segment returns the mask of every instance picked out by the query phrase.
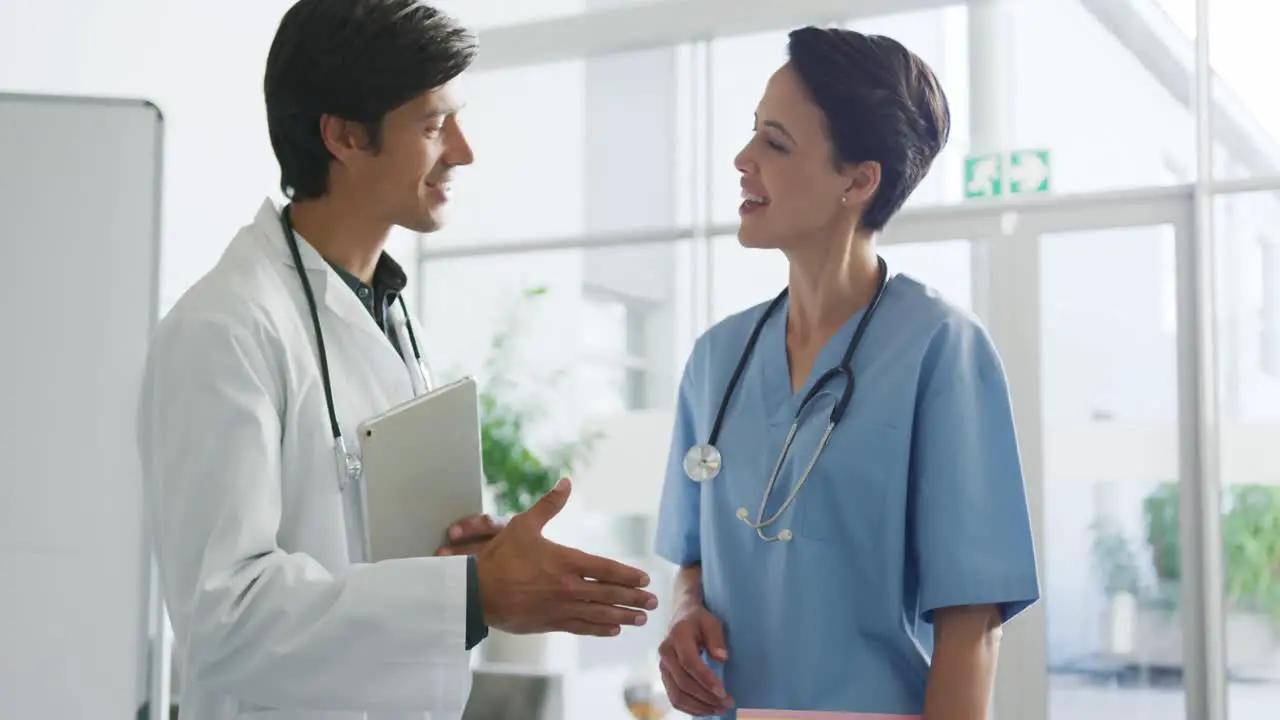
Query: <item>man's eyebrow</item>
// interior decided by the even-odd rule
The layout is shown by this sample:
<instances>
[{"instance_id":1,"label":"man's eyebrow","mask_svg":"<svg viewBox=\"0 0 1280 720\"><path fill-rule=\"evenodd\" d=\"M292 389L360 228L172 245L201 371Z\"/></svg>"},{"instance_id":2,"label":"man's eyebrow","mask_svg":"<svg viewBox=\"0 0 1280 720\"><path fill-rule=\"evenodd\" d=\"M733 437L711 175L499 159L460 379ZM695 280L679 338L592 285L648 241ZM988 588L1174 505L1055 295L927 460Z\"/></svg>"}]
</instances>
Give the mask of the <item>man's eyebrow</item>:
<instances>
[{"instance_id":1,"label":"man's eyebrow","mask_svg":"<svg viewBox=\"0 0 1280 720\"><path fill-rule=\"evenodd\" d=\"M464 108L466 104L458 104L436 108L428 111L421 116L421 120L427 120L450 116L456 114Z\"/></svg>"}]
</instances>

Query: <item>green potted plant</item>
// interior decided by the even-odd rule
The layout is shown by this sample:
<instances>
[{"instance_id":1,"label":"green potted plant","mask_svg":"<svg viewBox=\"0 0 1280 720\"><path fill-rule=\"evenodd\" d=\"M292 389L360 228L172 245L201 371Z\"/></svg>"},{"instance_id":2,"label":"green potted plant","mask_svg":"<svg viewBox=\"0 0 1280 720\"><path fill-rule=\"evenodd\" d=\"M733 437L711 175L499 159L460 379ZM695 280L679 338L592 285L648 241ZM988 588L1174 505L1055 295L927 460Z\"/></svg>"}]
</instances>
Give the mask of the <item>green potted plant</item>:
<instances>
[{"instance_id":1,"label":"green potted plant","mask_svg":"<svg viewBox=\"0 0 1280 720\"><path fill-rule=\"evenodd\" d=\"M525 511L554 486L560 478L572 473L576 465L592 448L595 438L591 435L576 437L568 441L535 448L530 432L547 417L545 401L558 387L560 378L558 373L548 377L517 377L513 371L520 330L526 322L524 312L528 306L547 293L545 288L537 287L522 291L519 302L492 340L481 379L480 402L482 461L485 480L500 514L509 515Z\"/></svg>"},{"instance_id":2,"label":"green potted plant","mask_svg":"<svg viewBox=\"0 0 1280 720\"><path fill-rule=\"evenodd\" d=\"M1102 519L1094 522L1091 528L1093 533L1092 552L1095 570L1101 578L1105 595L1109 597L1122 594L1128 594L1136 597L1139 593L1139 573L1137 559L1129 541L1115 522L1109 519Z\"/></svg>"},{"instance_id":3,"label":"green potted plant","mask_svg":"<svg viewBox=\"0 0 1280 720\"><path fill-rule=\"evenodd\" d=\"M1151 608L1171 613L1176 610L1180 601L1181 574L1179 494L1181 489L1176 481L1162 482L1143 499L1143 509L1147 543L1155 576L1154 594L1143 602Z\"/></svg>"},{"instance_id":4,"label":"green potted plant","mask_svg":"<svg viewBox=\"0 0 1280 720\"><path fill-rule=\"evenodd\" d=\"M1221 525L1224 559L1225 600L1229 611L1258 613L1270 616L1280 624L1280 487L1263 485L1234 484L1228 486L1223 494L1222 521ZM1175 604L1180 580L1179 489L1177 483L1169 482L1160 486L1144 500L1148 542L1157 577L1170 587L1163 595L1164 603Z\"/></svg>"},{"instance_id":5,"label":"green potted plant","mask_svg":"<svg viewBox=\"0 0 1280 720\"><path fill-rule=\"evenodd\" d=\"M486 487L499 514L507 516L525 511L555 486L561 477L572 474L575 466L590 450L595 439L592 435L579 436L565 442L536 444L532 437L533 432L547 416L545 403L557 388L560 378L558 373L548 377L517 376L514 371L521 329L526 323L525 310L547 293L545 288L532 288L522 292L515 307L493 338L480 382L480 412L482 464ZM492 630L480 647L486 662L537 666L545 661L547 642L546 635L512 635Z\"/></svg>"},{"instance_id":6,"label":"green potted plant","mask_svg":"<svg viewBox=\"0 0 1280 720\"><path fill-rule=\"evenodd\" d=\"M1257 485L1234 485L1226 499L1230 505L1225 510L1222 526L1224 552L1226 560L1226 590L1230 609L1264 615L1280 626L1280 487Z\"/></svg>"},{"instance_id":7,"label":"green potted plant","mask_svg":"<svg viewBox=\"0 0 1280 720\"><path fill-rule=\"evenodd\" d=\"M1117 524L1112 519L1100 519L1091 526L1093 537L1092 550L1094 569L1101 579L1107 603L1103 619L1103 646L1108 652L1117 654L1131 652L1134 647L1140 582L1138 562L1130 542Z\"/></svg>"},{"instance_id":8,"label":"green potted plant","mask_svg":"<svg viewBox=\"0 0 1280 720\"><path fill-rule=\"evenodd\" d=\"M1221 524L1228 663L1233 672L1248 673L1250 668L1263 667L1266 672L1274 672L1280 650L1280 560L1280 486L1232 484L1223 487ZM1173 481L1159 485L1144 501L1148 545L1157 576L1160 580L1157 597L1144 599L1144 606L1170 614L1176 624L1180 584L1179 486Z\"/></svg>"}]
</instances>

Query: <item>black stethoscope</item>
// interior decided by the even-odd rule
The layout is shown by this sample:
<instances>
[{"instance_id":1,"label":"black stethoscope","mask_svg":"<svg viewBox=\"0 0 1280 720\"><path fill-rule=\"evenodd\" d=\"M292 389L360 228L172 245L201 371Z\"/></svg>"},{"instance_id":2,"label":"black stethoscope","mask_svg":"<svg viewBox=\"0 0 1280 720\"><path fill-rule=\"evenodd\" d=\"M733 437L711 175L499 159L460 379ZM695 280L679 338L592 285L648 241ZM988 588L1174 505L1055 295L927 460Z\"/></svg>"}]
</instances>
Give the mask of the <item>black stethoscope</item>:
<instances>
[{"instance_id":1,"label":"black stethoscope","mask_svg":"<svg viewBox=\"0 0 1280 720\"><path fill-rule=\"evenodd\" d=\"M290 216L290 206L285 206L280 215L282 228L307 300L315 332L319 365L331 430L334 439L335 453L340 489L345 490L349 483L358 482L362 474L362 466L359 456L347 448L336 413L327 356L317 304L299 250ZM400 294L397 298L404 317L404 325L407 332L415 362L424 389L429 389L431 384L409 316L404 296Z\"/></svg>"},{"instance_id":2,"label":"black stethoscope","mask_svg":"<svg viewBox=\"0 0 1280 720\"><path fill-rule=\"evenodd\" d=\"M854 390L853 356L886 288L888 281L887 263L878 256L879 276L877 289L858 324L839 365L824 372L805 395L796 411L790 428L766 488L754 523L745 507L737 510L736 516L753 529L762 540L768 542L792 540L792 532L786 528L776 535L767 535L763 530L776 522L792 503L818 461L835 428L847 410ZM826 384L840 377L845 379L843 391L831 410L827 426L815 451L792 491L774 514L767 519L763 517L769 499L806 408L820 393ZM718 476L723 461L717 444L727 409L747 363L753 353L759 336L767 321L788 295L788 288L784 290L771 302L755 325L723 395L707 442L695 445L688 450L683 463L686 475L693 481L703 483Z\"/></svg>"}]
</instances>

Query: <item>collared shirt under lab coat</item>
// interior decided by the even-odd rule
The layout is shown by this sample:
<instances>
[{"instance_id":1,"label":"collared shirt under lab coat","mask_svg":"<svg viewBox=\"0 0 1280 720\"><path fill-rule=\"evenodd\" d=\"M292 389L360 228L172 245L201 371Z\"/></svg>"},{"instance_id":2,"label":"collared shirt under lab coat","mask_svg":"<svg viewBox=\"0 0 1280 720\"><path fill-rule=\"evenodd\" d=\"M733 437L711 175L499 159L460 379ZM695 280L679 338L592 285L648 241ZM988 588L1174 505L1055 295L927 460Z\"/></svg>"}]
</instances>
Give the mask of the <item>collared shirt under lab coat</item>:
<instances>
[{"instance_id":1,"label":"collared shirt under lab coat","mask_svg":"<svg viewBox=\"0 0 1280 720\"><path fill-rule=\"evenodd\" d=\"M470 691L471 675L465 643L466 558L452 557L362 563L364 534L357 492L341 493L309 311L274 205L268 200L253 222L238 233L215 268L186 293L158 327L150 355L139 410L139 440L147 502L181 674L180 710L184 720L232 720L236 718L319 720L450 719L460 717ZM318 304L340 423L350 445L359 422L413 396L407 366L355 295L309 245L298 244Z\"/></svg>"}]
</instances>

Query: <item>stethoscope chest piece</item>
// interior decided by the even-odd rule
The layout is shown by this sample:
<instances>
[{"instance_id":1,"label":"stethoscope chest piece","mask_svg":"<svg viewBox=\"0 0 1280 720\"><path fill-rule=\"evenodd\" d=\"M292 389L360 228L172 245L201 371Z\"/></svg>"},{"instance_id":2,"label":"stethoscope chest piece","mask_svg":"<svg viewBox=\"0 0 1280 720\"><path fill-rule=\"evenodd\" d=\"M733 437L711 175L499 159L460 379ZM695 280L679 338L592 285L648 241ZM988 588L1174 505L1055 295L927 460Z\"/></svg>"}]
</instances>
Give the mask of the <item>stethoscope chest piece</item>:
<instances>
[{"instance_id":1,"label":"stethoscope chest piece","mask_svg":"<svg viewBox=\"0 0 1280 720\"><path fill-rule=\"evenodd\" d=\"M722 459L719 450L713 445L709 443L700 443L690 448L686 454L683 464L686 475L695 482L706 482L716 477L720 472Z\"/></svg>"},{"instance_id":2,"label":"stethoscope chest piece","mask_svg":"<svg viewBox=\"0 0 1280 720\"><path fill-rule=\"evenodd\" d=\"M767 542L789 542L793 537L791 530L785 529L772 536L765 533L765 529L775 523L791 505L813 470L835 428L848 408L854 389L853 356L888 284L888 268L883 258L877 258L880 272L879 283L850 340L840 364L822 374L801 402L764 491L760 507L754 521L746 508L739 508L735 513L738 519L753 529L761 539ZM825 431L816 450L800 474L793 489L778 509L768 518L764 517L768 503L802 419L803 411L828 382L842 377L846 381L840 398L834 405ZM716 477L721 469L722 457L716 446L730 400L741 379L743 371L754 350L765 324L787 296L788 292L785 288L765 309L755 324L720 400L716 417L707 441L693 446L687 451L683 464L686 475L695 482L704 483Z\"/></svg>"},{"instance_id":3,"label":"stethoscope chest piece","mask_svg":"<svg viewBox=\"0 0 1280 720\"><path fill-rule=\"evenodd\" d=\"M287 205L280 213L281 229L288 247L307 301L316 339L318 361L332 436L334 440L334 450L339 489L344 492L353 484L359 483L362 479L362 462L359 455L349 449L341 431L333 398L332 385L318 307L299 249L290 215L290 209ZM429 391L431 384L431 378L424 362L410 320L403 293L398 297L406 331L417 368L422 388L415 386L414 393Z\"/></svg>"},{"instance_id":4,"label":"stethoscope chest piece","mask_svg":"<svg viewBox=\"0 0 1280 720\"><path fill-rule=\"evenodd\" d=\"M344 437L340 436L335 439L335 454L337 465L340 491L345 491L349 485L356 482L361 478L362 470L362 464L360 459L355 453L348 451Z\"/></svg>"}]
</instances>

